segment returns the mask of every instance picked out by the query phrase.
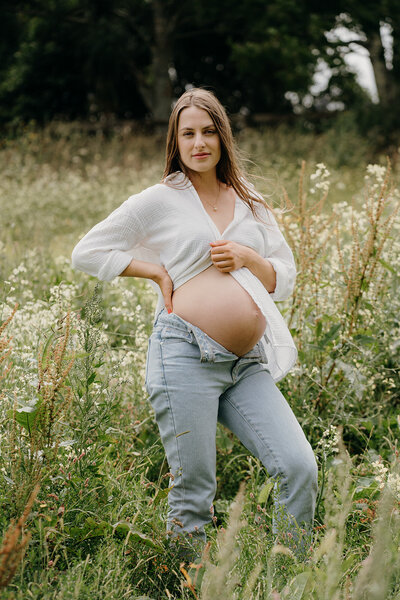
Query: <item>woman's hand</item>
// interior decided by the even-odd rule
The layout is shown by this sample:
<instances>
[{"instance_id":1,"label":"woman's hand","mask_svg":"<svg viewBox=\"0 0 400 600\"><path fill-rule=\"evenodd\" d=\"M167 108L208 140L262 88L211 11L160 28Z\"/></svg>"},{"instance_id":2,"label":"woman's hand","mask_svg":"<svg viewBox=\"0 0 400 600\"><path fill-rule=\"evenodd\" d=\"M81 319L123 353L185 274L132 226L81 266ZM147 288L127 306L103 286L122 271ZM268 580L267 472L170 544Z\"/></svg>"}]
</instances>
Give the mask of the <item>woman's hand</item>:
<instances>
[{"instance_id":1,"label":"woman's hand","mask_svg":"<svg viewBox=\"0 0 400 600\"><path fill-rule=\"evenodd\" d=\"M211 243L211 258L214 266L222 272L228 273L243 267L247 267L262 283L269 293L274 292L276 285L276 274L271 262L267 259L262 257L253 249L235 242L226 240L219 240Z\"/></svg>"},{"instance_id":2,"label":"woman's hand","mask_svg":"<svg viewBox=\"0 0 400 600\"><path fill-rule=\"evenodd\" d=\"M230 272L238 269L246 265L249 260L252 249L248 247L232 241L224 240L219 240L211 243L211 259L215 267L216 267L223 272Z\"/></svg>"},{"instance_id":3,"label":"woman's hand","mask_svg":"<svg viewBox=\"0 0 400 600\"><path fill-rule=\"evenodd\" d=\"M134 277L138 277L150 279L157 283L159 286L165 302L165 306L168 312L172 312L172 301L173 283L166 269L161 265L145 261L141 261L133 259L126 269L119 276Z\"/></svg>"},{"instance_id":4,"label":"woman's hand","mask_svg":"<svg viewBox=\"0 0 400 600\"><path fill-rule=\"evenodd\" d=\"M152 278L159 286L164 299L165 306L169 314L173 311L172 302L173 283L166 269L162 266L160 266L156 273Z\"/></svg>"}]
</instances>

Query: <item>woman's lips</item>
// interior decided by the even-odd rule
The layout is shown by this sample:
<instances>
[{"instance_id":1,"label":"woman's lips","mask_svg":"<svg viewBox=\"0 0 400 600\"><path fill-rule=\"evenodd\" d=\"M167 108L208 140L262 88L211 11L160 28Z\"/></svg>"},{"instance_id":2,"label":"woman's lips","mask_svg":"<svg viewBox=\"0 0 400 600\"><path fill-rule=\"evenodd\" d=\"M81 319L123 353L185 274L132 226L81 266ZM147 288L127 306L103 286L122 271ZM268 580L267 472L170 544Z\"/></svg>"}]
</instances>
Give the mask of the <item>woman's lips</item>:
<instances>
[{"instance_id":1,"label":"woman's lips","mask_svg":"<svg viewBox=\"0 0 400 600\"><path fill-rule=\"evenodd\" d=\"M205 158L211 155L209 154L211 153L201 153L193 155L193 158L202 159L200 158Z\"/></svg>"}]
</instances>

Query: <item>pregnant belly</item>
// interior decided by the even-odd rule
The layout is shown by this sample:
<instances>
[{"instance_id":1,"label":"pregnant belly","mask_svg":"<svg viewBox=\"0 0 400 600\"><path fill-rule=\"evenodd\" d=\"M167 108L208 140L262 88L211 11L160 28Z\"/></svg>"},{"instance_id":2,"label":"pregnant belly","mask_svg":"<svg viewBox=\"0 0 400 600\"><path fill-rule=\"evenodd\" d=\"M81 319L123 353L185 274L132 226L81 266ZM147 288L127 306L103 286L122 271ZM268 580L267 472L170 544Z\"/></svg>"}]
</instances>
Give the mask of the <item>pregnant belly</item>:
<instances>
[{"instance_id":1,"label":"pregnant belly","mask_svg":"<svg viewBox=\"0 0 400 600\"><path fill-rule=\"evenodd\" d=\"M211 266L175 290L172 299L174 313L187 321L203 330L207 335L238 356L242 356L252 349L262 336L265 330L266 323L265 318L251 297L239 283L228 273L223 273L213 266Z\"/></svg>"}]
</instances>

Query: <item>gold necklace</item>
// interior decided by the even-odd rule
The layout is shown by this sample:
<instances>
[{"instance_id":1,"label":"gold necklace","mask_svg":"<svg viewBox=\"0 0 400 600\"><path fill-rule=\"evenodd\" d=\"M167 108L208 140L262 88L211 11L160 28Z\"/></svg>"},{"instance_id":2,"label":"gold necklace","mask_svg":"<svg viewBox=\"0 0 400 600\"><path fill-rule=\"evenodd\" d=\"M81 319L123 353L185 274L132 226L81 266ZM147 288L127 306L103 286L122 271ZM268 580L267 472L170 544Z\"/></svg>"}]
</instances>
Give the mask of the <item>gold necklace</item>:
<instances>
[{"instance_id":1,"label":"gold necklace","mask_svg":"<svg viewBox=\"0 0 400 600\"><path fill-rule=\"evenodd\" d=\"M218 206L217 206L220 193L220 182L218 182L218 192L216 200L216 204L214 205L213 205L206 200L204 198L203 201L211 207L215 211L219 210L218 209Z\"/></svg>"}]
</instances>

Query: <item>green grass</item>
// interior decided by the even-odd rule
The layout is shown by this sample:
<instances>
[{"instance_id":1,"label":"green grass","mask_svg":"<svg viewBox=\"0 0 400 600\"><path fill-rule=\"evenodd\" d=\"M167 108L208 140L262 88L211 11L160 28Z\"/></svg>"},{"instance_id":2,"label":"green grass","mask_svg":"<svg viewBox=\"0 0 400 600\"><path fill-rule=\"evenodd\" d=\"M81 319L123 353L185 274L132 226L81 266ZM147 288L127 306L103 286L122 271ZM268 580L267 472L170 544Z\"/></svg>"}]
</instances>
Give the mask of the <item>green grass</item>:
<instances>
[{"instance_id":1,"label":"green grass","mask_svg":"<svg viewBox=\"0 0 400 600\"><path fill-rule=\"evenodd\" d=\"M160 180L163 164L163 141L122 127L107 137L100 132L82 133L79 124L54 123L45 130L27 129L22 137L4 142L0 154L1 280L0 322L6 319L17 301L20 307L0 338L0 368L11 367L0 383L0 532L5 533L12 519L19 519L37 478L41 489L24 526L32 535L12 580L0 593L0 599L84 599L195 598L165 533L168 468L144 388L145 354L154 308L154 295L144 280L123 280L97 286L95 279L70 269L70 252L81 235L132 194ZM320 491L313 544L307 563L299 562L271 532L271 499L266 492L268 477L261 466L227 430L218 428L216 523L207 527L210 544L201 594L202 599L381 600L400 598L398 551L400 542L398 453L400 384L398 366L400 357L398 276L400 263L399 217L393 218L399 198L396 171L390 187L379 169L365 171L369 162L386 165L385 156L372 157L366 144L344 123L319 136L283 129L241 132L240 145L253 162L250 171L265 178L258 183L276 207L280 205L284 185L295 207L280 217L296 255L299 272L296 296L280 306L290 325L300 351L300 362L280 384L312 444L320 466ZM329 169L330 192L321 207L314 206L324 193L310 176L321 162ZM53 394L44 399L53 382L52 368L62 372L73 357L73 366ZM302 159L308 160L303 177L303 211L299 210L298 188ZM8 547L0 557L0 574L5 557L14 555ZM66 340L62 357L56 350ZM40 363L48 367L40 377ZM235 501L242 481L246 485Z\"/></svg>"}]
</instances>

